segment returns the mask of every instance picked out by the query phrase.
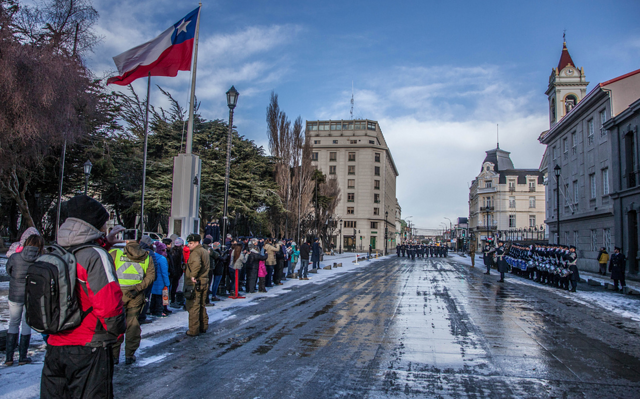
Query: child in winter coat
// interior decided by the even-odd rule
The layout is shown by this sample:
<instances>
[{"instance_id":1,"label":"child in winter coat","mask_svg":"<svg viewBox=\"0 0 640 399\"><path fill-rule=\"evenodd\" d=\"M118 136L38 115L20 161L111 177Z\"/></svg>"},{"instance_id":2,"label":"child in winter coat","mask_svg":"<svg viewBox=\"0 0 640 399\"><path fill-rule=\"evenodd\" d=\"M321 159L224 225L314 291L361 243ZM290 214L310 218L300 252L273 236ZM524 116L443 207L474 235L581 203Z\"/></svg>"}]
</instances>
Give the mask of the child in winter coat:
<instances>
[{"instance_id":1,"label":"child in winter coat","mask_svg":"<svg viewBox=\"0 0 640 399\"><path fill-rule=\"evenodd\" d=\"M267 292L265 285L265 280L267 275L267 271L265 261L261 260L259 263L258 278L259 276L259 292Z\"/></svg>"}]
</instances>

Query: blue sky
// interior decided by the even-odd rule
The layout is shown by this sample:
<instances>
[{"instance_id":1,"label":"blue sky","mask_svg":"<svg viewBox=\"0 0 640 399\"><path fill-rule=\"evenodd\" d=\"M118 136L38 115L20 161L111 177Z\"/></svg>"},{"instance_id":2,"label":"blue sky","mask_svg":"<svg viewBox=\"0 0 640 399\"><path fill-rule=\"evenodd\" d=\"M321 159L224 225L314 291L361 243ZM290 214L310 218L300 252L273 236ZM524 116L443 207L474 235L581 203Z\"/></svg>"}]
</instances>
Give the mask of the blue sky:
<instances>
[{"instance_id":1,"label":"blue sky","mask_svg":"<svg viewBox=\"0 0 640 399\"><path fill-rule=\"evenodd\" d=\"M562 47L562 35L565 28L568 48L577 66L584 68L590 86L640 68L640 2L636 1L412 1L266 1L215 1L203 3L198 64L197 95L202 102L201 112L205 118L228 118L225 93L232 84L241 92L234 119L240 133L266 146L265 110L272 90L279 94L280 104L292 120L299 115L305 120L324 119L348 119L352 81L355 94L354 117L378 120L398 166L397 196L404 216L410 215L418 227L436 228L443 220L468 215L468 186L478 173L486 151L496 146L496 124L500 124L500 147L511 152L516 168L538 167L544 148L535 140L548 126L546 90L551 69L557 65ZM97 76L116 72L111 57L155 37L198 5L194 2L161 0L149 1L93 0L100 16L96 32L104 38L89 59L89 65ZM170 90L187 105L190 73L182 71L177 78L154 78L152 82ZM151 103L162 107L164 99L154 89ZM146 86L139 80L133 86L142 93Z\"/></svg>"}]
</instances>

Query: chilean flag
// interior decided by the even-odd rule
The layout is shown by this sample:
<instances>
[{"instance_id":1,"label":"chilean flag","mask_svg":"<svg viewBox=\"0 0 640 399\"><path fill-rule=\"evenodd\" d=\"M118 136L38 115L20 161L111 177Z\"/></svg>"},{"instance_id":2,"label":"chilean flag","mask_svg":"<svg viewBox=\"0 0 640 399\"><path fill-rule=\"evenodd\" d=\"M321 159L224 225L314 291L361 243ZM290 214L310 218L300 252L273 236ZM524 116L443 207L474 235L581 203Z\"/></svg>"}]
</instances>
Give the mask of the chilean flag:
<instances>
[{"instance_id":1,"label":"chilean flag","mask_svg":"<svg viewBox=\"0 0 640 399\"><path fill-rule=\"evenodd\" d=\"M153 40L133 48L113 58L120 75L108 79L107 84L127 85L139 78L149 76L166 76L175 77L178 71L190 71L191 67L195 34L200 8L199 6L179 22L169 28Z\"/></svg>"}]
</instances>

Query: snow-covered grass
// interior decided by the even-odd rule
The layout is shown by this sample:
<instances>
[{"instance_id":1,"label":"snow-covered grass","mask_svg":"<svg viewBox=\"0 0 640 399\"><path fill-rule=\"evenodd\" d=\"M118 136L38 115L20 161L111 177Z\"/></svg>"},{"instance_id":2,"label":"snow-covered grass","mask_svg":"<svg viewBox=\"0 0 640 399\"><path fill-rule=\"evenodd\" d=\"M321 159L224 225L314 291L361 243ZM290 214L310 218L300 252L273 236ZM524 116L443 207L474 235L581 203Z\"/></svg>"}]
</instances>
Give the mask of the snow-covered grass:
<instances>
[{"instance_id":1,"label":"snow-covered grass","mask_svg":"<svg viewBox=\"0 0 640 399\"><path fill-rule=\"evenodd\" d=\"M226 299L216 302L214 307L206 307L209 317L210 324L237 317L233 311L240 307L253 306L258 304L257 299L265 297L275 297L281 295L286 295L291 287L310 284L315 285L323 283L344 274L353 272L372 263L386 258L384 257L367 261L360 261L358 265L351 262L356 259L354 253L331 256L325 256L317 274L310 274L310 280L288 279L283 285L270 288L267 293L257 293L245 295L247 299ZM33 334L31 350L35 352L33 357L36 363L30 365L6 367L0 365L0 399L10 399L35 398L39 397L40 383L44 353L44 346L40 334ZM148 357L144 355L149 349L174 337L176 333L186 332L188 325L188 313L180 309L172 309L174 313L165 318L157 318L150 324L142 324L142 339L140 347L136 354L137 360L134 366L141 367L160 361L169 356L170 352ZM322 267L335 263L342 263L342 267L323 271ZM8 282L0 282L0 290L4 289L8 290ZM125 359L121 353L121 362ZM41 346L36 350L35 345ZM261 317L259 315L249 317Z\"/></svg>"}]
</instances>

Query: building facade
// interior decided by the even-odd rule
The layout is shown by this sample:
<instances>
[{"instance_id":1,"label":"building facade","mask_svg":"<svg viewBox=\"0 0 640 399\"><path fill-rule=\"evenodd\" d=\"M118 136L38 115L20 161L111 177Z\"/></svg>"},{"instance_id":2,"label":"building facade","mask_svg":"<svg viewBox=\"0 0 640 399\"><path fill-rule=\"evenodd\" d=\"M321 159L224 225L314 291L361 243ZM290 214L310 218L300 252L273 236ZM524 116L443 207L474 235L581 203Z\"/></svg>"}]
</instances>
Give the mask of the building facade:
<instances>
[{"instance_id":1,"label":"building facade","mask_svg":"<svg viewBox=\"0 0 640 399\"><path fill-rule=\"evenodd\" d=\"M396 249L396 217L400 210L396 196L396 182L398 171L378 123L371 120L348 120L330 121L306 121L306 132L312 146L312 164L330 178L336 178L341 191L341 200L337 206L336 212L343 222L341 237L343 248L364 251L371 245L372 249L384 250L386 244L387 250Z\"/></svg>"},{"instance_id":2,"label":"building facade","mask_svg":"<svg viewBox=\"0 0 640 399\"><path fill-rule=\"evenodd\" d=\"M586 95L582 94L586 81L568 77L576 75L584 76L584 71L575 67L564 43L559 69L553 69L546 94L549 100L550 129L540 134L539 141L547 147L540 168L546 177L547 185L545 207L550 242L576 246L579 257L578 265L582 269L596 272L599 267L596 257L601 246L611 251L616 242L614 231L614 205L611 196L612 145L605 124L608 119L627 108L640 92L640 75L637 71L597 85ZM571 98L570 103L564 103L564 114L560 114L557 107L556 86L561 88L566 98Z\"/></svg>"},{"instance_id":3,"label":"building facade","mask_svg":"<svg viewBox=\"0 0 640 399\"><path fill-rule=\"evenodd\" d=\"M539 169L516 169L510 157L510 153L498 148L486 152L486 156L481 168L480 174L472 181L469 196L469 214L468 225L470 237L470 245L475 245L477 250L481 249L485 242L494 240L499 231L539 231L544 221L544 193L543 176Z\"/></svg>"},{"instance_id":4,"label":"building facade","mask_svg":"<svg viewBox=\"0 0 640 399\"><path fill-rule=\"evenodd\" d=\"M613 151L612 156L612 167L611 180L614 192L610 195L613 200L615 234L617 244L627 258L627 270L629 274L637 276L639 272L640 254L639 242L640 238L640 169L638 160L640 159L640 139L639 135L640 117L640 99L634 102L625 110L605 123L603 128L607 129Z\"/></svg>"}]
</instances>

